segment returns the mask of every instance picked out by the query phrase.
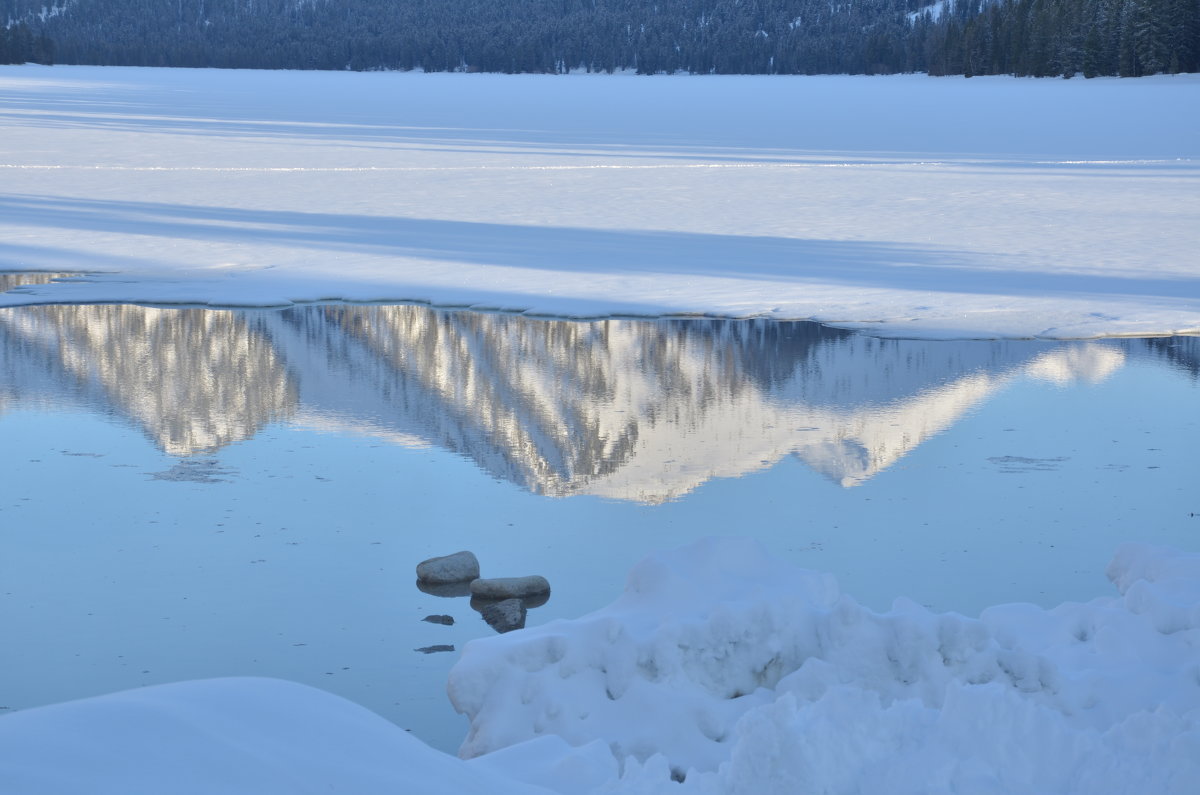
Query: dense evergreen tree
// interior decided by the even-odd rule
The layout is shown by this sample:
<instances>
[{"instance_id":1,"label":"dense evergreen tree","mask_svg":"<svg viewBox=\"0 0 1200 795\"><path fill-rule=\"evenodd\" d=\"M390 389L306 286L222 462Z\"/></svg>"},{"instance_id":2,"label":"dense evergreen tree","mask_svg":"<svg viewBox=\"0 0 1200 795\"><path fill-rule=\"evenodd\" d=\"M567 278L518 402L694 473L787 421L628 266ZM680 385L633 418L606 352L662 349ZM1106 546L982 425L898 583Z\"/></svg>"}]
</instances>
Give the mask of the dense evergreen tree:
<instances>
[{"instance_id":1,"label":"dense evergreen tree","mask_svg":"<svg viewBox=\"0 0 1200 795\"><path fill-rule=\"evenodd\" d=\"M884 73L926 71L932 74L1125 75L1200 71L1200 0L949 0L931 5L919 0L0 0L0 63L28 61L131 65L327 69L407 69L553 73L567 70L716 73Z\"/></svg>"},{"instance_id":2,"label":"dense evergreen tree","mask_svg":"<svg viewBox=\"0 0 1200 795\"><path fill-rule=\"evenodd\" d=\"M35 32L27 21L21 20L0 28L0 64L8 64L32 62L46 64L52 64L54 60L54 44L44 32Z\"/></svg>"}]
</instances>

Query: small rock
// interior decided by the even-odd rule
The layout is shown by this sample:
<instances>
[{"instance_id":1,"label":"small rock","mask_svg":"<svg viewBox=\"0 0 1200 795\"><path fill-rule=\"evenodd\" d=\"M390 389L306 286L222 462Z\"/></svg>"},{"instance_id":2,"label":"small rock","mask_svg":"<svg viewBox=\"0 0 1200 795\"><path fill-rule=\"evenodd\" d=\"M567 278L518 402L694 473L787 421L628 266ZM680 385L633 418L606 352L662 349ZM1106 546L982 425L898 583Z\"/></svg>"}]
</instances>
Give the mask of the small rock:
<instances>
[{"instance_id":1,"label":"small rock","mask_svg":"<svg viewBox=\"0 0 1200 795\"><path fill-rule=\"evenodd\" d=\"M442 652L451 652L455 651L455 647L452 645L432 645L434 646L421 647L413 650L421 653L428 654Z\"/></svg>"},{"instance_id":2,"label":"small rock","mask_svg":"<svg viewBox=\"0 0 1200 795\"><path fill-rule=\"evenodd\" d=\"M500 599L521 598L550 592L550 585L544 577L533 575L522 577L483 579L476 579L470 583L471 593L476 596L492 599Z\"/></svg>"},{"instance_id":3,"label":"small rock","mask_svg":"<svg viewBox=\"0 0 1200 795\"><path fill-rule=\"evenodd\" d=\"M418 564L416 568L417 577L419 581L429 583L452 583L475 580L480 576L480 569L478 561L474 554L468 551L461 551L450 555L428 559Z\"/></svg>"},{"instance_id":4,"label":"small rock","mask_svg":"<svg viewBox=\"0 0 1200 795\"><path fill-rule=\"evenodd\" d=\"M426 622L444 625L454 625L454 618L449 615L429 615L421 619Z\"/></svg>"},{"instance_id":5,"label":"small rock","mask_svg":"<svg viewBox=\"0 0 1200 795\"><path fill-rule=\"evenodd\" d=\"M521 599L514 598L495 602L491 602L482 606L479 611L486 623L499 633L504 633L523 628L525 624L527 613L526 607Z\"/></svg>"}]
</instances>

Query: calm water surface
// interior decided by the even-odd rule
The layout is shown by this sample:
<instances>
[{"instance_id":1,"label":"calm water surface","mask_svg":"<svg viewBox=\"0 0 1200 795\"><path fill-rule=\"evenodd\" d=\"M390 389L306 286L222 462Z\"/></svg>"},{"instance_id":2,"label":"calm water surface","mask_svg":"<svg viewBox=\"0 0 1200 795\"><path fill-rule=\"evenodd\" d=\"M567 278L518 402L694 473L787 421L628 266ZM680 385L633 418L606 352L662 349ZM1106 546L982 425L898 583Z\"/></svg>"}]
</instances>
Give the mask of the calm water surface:
<instances>
[{"instance_id":1,"label":"calm water surface","mask_svg":"<svg viewBox=\"0 0 1200 795\"><path fill-rule=\"evenodd\" d=\"M458 652L423 654L417 648L462 644L493 632L465 598L441 598L415 588L413 566L425 557L471 548L488 576L543 574L553 583L550 601L529 611L529 624L580 615L614 599L630 566L648 552L713 534L752 535L786 560L837 574L846 592L880 610L901 594L934 608L974 614L988 604L1020 600L1048 605L1112 594L1102 572L1119 542L1138 540L1200 550L1200 489L1196 489L1200 422L1200 339L938 342L882 340L807 323L707 320L566 322L408 306L318 306L275 311L223 311L125 306L56 306L0 310L0 706L11 710L153 683L223 675L266 675L310 683L362 703L443 749L454 751L466 727L447 705L443 682ZM454 616L453 627L421 621L430 613Z\"/></svg>"}]
</instances>

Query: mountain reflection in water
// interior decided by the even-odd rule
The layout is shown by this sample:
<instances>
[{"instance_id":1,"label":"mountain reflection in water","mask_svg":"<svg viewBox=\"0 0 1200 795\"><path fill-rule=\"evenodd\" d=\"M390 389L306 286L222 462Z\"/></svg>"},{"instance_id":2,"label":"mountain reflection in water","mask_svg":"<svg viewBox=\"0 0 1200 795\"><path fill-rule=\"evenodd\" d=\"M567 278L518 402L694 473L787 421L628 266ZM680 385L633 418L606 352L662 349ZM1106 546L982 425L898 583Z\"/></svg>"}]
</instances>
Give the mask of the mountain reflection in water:
<instances>
[{"instance_id":1,"label":"mountain reflection in water","mask_svg":"<svg viewBox=\"0 0 1200 795\"><path fill-rule=\"evenodd\" d=\"M587 494L651 504L677 498L713 477L731 477L768 466L790 453L841 486L856 486L888 467L1016 378L1100 381L1134 355L1160 356L1196 374L1200 355L1196 338L1083 342L886 340L809 323L718 319L565 321L408 306L309 306L283 310L237 311L96 305L13 308L0 311L0 413L24 405L85 407L132 422L163 450L176 456L208 455L280 421L328 431L362 433L404 445L436 445L468 457L489 474L542 495Z\"/></svg>"}]
</instances>

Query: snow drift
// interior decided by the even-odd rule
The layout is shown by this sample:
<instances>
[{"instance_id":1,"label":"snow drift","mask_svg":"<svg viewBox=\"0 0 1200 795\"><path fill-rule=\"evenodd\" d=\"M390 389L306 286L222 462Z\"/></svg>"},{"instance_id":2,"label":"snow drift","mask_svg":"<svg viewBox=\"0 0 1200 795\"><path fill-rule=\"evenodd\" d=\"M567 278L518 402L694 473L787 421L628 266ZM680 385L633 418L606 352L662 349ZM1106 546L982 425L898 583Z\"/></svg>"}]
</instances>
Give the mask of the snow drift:
<instances>
[{"instance_id":1,"label":"snow drift","mask_svg":"<svg viewBox=\"0 0 1200 795\"><path fill-rule=\"evenodd\" d=\"M274 679L230 678L163 685L18 712L0 719L0 789L7 795L165 795L210 795L217 793L300 795L334 792L376 795L409 791L475 793L539 792L466 765L430 748L386 720L346 700L303 685Z\"/></svg>"},{"instance_id":2,"label":"snow drift","mask_svg":"<svg viewBox=\"0 0 1200 795\"><path fill-rule=\"evenodd\" d=\"M600 738L624 766L623 783L634 792L683 780L681 791L765 793L826 792L1192 792L1200 782L1200 558L1132 544L1119 550L1108 572L1121 595L1047 610L1023 603L992 607L975 620L954 613L937 615L903 598L887 613L872 612L839 592L831 576L792 568L765 555L752 541L709 540L646 560L632 571L625 594L612 606L587 617L470 643L450 676L450 698L472 721L461 754L475 757L550 734L579 747Z\"/></svg>"}]
</instances>

